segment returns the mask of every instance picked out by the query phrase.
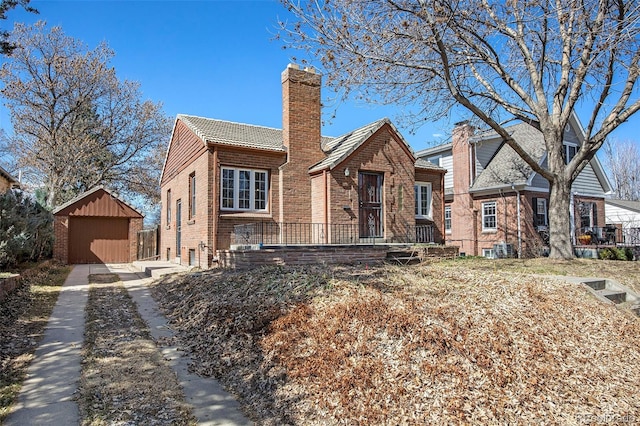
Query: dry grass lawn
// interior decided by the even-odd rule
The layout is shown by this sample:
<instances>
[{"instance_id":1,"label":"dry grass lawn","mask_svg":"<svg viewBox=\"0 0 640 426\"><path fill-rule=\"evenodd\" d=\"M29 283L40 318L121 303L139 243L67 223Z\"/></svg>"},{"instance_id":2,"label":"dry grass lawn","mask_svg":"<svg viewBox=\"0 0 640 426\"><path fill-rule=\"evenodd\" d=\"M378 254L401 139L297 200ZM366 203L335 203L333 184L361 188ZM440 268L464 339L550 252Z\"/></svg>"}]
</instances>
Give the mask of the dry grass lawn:
<instances>
[{"instance_id":1,"label":"dry grass lawn","mask_svg":"<svg viewBox=\"0 0 640 426\"><path fill-rule=\"evenodd\" d=\"M216 271L166 278L155 283L152 291L195 361L192 367L201 374L216 376L236 395L256 423L270 425L291 424L585 424L604 419L640 421L640 321L635 316L598 301L581 287L541 275L557 274L609 276L638 289L638 262L573 261L569 262L466 259L405 267L335 267L325 266L261 268L246 272Z\"/></svg>"},{"instance_id":2,"label":"dry grass lawn","mask_svg":"<svg viewBox=\"0 0 640 426\"><path fill-rule=\"evenodd\" d=\"M148 327L140 317L135 304L115 274L90 275L90 289L86 312L86 325L82 374L79 399L83 425L143 424L148 425L183 425L196 424L195 419L184 402L184 397L176 376L157 348L149 333Z\"/></svg>"},{"instance_id":3,"label":"dry grass lawn","mask_svg":"<svg viewBox=\"0 0 640 426\"><path fill-rule=\"evenodd\" d=\"M47 261L22 272L22 285L17 288L0 303L0 424L8 414L10 407L18 393L25 376L27 368L33 357L33 353L42 337L51 312L56 302L61 287L70 271L68 267L62 266L51 261Z\"/></svg>"}]
</instances>

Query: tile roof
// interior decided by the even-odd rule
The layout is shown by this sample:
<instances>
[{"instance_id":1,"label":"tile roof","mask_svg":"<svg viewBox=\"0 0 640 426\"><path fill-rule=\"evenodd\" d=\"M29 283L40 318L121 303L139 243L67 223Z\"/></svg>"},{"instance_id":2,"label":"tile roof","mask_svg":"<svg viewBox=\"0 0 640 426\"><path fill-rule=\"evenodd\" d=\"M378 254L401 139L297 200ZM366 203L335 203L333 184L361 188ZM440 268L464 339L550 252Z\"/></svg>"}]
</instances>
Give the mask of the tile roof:
<instances>
[{"instance_id":1,"label":"tile roof","mask_svg":"<svg viewBox=\"0 0 640 426\"><path fill-rule=\"evenodd\" d=\"M310 167L310 172L322 170L327 168L332 169L354 151L374 133L384 125L391 122L387 118L383 118L331 140L327 140L323 141L322 146L323 150L328 156L323 160Z\"/></svg>"},{"instance_id":2,"label":"tile roof","mask_svg":"<svg viewBox=\"0 0 640 426\"><path fill-rule=\"evenodd\" d=\"M526 185L533 172L530 166L509 146L505 143L498 150L487 166L478 176L472 186L471 190L479 190L503 186L512 184L517 185ZM541 132L524 122L505 128L512 136L539 164L545 156L546 150L544 140ZM470 140L474 142L499 138L498 134L494 131L486 131L476 135Z\"/></svg>"},{"instance_id":3,"label":"tile roof","mask_svg":"<svg viewBox=\"0 0 640 426\"><path fill-rule=\"evenodd\" d=\"M286 151L283 142L282 130L266 127L201 117L180 114L176 117L186 125L198 136L206 143L213 143L275 151Z\"/></svg>"},{"instance_id":4,"label":"tile roof","mask_svg":"<svg viewBox=\"0 0 640 426\"><path fill-rule=\"evenodd\" d=\"M415 167L417 168L431 170L442 171L446 171L446 168L441 167L421 158L418 158L415 162Z\"/></svg>"}]
</instances>

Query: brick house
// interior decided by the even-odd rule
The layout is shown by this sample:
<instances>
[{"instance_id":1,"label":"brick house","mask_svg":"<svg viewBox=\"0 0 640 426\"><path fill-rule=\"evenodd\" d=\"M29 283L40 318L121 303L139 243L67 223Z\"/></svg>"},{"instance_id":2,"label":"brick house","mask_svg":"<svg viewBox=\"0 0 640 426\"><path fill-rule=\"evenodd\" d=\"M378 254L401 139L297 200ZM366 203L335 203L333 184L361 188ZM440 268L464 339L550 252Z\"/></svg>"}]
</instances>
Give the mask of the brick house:
<instances>
[{"instance_id":1,"label":"brick house","mask_svg":"<svg viewBox=\"0 0 640 426\"><path fill-rule=\"evenodd\" d=\"M418 157L439 165L449 170L445 177L445 231L448 244L459 246L461 253L493 257L520 253L524 256L538 256L548 241L548 224L549 186L548 181L536 173L493 131L475 133L474 128L465 122L457 124L452 133L452 142L417 152ZM573 183L571 194L572 200L571 222L574 239L585 233L600 232L605 224L604 197L612 190L598 158L594 157ZM507 128L513 136L542 166L546 167L546 149L541 132L526 123L520 123ZM584 137L581 125L574 114L564 134L565 157L570 159L575 155Z\"/></svg>"},{"instance_id":2,"label":"brick house","mask_svg":"<svg viewBox=\"0 0 640 426\"><path fill-rule=\"evenodd\" d=\"M161 178L161 258L207 268L214 263L220 250L228 250L232 245L253 244L355 244L371 242L444 242L443 223L443 186L445 169L423 160L417 160L407 142L388 119L381 119L336 138L321 136L321 76L313 70L290 65L282 72L283 128L277 129L186 115L177 115Z\"/></svg>"}]
</instances>

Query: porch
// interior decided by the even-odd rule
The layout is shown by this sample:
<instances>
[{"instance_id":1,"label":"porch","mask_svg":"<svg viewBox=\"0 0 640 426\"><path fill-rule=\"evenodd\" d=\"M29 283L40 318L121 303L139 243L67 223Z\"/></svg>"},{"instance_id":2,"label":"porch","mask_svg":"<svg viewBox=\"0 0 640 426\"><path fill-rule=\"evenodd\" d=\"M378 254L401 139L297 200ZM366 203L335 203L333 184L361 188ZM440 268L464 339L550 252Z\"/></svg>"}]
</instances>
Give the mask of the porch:
<instances>
[{"instance_id":1,"label":"porch","mask_svg":"<svg viewBox=\"0 0 640 426\"><path fill-rule=\"evenodd\" d=\"M271 222L258 222L249 224L235 225L231 240L231 247L262 246L320 245L369 245L395 243L413 244L418 243L436 243L434 236L434 227L430 225L415 225L406 227L406 232L402 234L395 234L387 239L381 236L377 236L368 229L362 229L356 224L291 223Z\"/></svg>"},{"instance_id":2,"label":"porch","mask_svg":"<svg viewBox=\"0 0 640 426\"><path fill-rule=\"evenodd\" d=\"M577 229L575 235L574 241L577 246L594 246L598 247L611 246L627 246L631 247L640 246L640 228L623 228L620 226L608 225L604 227L588 227Z\"/></svg>"}]
</instances>

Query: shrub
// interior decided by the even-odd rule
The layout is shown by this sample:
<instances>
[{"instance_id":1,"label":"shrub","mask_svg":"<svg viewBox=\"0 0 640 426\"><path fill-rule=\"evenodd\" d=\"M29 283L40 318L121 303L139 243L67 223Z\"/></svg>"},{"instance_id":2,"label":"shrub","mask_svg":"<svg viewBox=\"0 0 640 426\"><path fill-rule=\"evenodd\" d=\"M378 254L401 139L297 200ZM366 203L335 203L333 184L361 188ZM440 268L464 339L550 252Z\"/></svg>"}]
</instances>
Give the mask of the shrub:
<instances>
[{"instance_id":1,"label":"shrub","mask_svg":"<svg viewBox=\"0 0 640 426\"><path fill-rule=\"evenodd\" d=\"M50 257L52 252L53 238L53 217L51 213L35 201L18 190L12 190L0 195L0 269L6 269L26 261L35 261Z\"/></svg>"},{"instance_id":2,"label":"shrub","mask_svg":"<svg viewBox=\"0 0 640 426\"><path fill-rule=\"evenodd\" d=\"M607 247L599 250L598 255L600 259L607 260L620 260L624 261L629 260L633 260L633 253L630 249L626 248L627 249L612 247Z\"/></svg>"}]
</instances>

